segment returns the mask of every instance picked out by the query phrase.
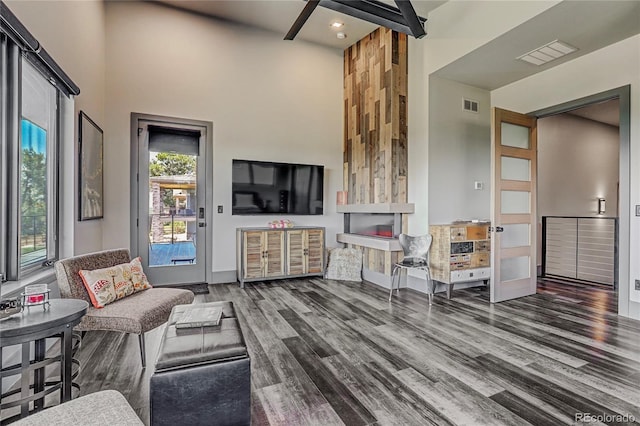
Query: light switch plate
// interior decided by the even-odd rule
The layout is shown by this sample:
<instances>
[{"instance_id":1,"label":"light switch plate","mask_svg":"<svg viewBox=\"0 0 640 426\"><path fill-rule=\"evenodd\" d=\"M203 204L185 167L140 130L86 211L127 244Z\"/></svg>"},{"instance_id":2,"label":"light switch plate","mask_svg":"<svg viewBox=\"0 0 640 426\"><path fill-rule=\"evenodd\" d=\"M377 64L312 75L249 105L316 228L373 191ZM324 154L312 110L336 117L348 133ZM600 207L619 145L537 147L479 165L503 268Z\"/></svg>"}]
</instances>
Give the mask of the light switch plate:
<instances>
[{"instance_id":1,"label":"light switch plate","mask_svg":"<svg viewBox=\"0 0 640 426\"><path fill-rule=\"evenodd\" d=\"M222 205L218 205L217 208L217 212L219 213L223 213L223 207Z\"/></svg>"},{"instance_id":2,"label":"light switch plate","mask_svg":"<svg viewBox=\"0 0 640 426\"><path fill-rule=\"evenodd\" d=\"M636 205L635 208L635 216L640 216L640 205Z\"/></svg>"}]
</instances>

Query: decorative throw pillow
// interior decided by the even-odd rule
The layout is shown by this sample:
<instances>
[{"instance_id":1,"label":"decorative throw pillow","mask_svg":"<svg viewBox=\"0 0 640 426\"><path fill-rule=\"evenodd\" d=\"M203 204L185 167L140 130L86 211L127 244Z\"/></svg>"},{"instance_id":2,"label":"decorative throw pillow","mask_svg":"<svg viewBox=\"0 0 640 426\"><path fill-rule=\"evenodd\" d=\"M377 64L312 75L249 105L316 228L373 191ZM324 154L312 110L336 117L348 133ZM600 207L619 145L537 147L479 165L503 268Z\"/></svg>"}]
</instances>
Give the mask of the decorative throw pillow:
<instances>
[{"instance_id":1,"label":"decorative throw pillow","mask_svg":"<svg viewBox=\"0 0 640 426\"><path fill-rule=\"evenodd\" d=\"M152 287L149 283L146 276L143 271L141 263L141 258L137 257L129 263L121 264L106 268L94 270L80 270L79 273L88 292L93 305L97 308L102 308L108 304L132 294Z\"/></svg>"},{"instance_id":2,"label":"decorative throw pillow","mask_svg":"<svg viewBox=\"0 0 640 426\"><path fill-rule=\"evenodd\" d=\"M327 279L351 281L362 281L361 275L362 265L362 253L360 250L352 248L336 248L331 250L329 256L329 263L326 274Z\"/></svg>"}]
</instances>

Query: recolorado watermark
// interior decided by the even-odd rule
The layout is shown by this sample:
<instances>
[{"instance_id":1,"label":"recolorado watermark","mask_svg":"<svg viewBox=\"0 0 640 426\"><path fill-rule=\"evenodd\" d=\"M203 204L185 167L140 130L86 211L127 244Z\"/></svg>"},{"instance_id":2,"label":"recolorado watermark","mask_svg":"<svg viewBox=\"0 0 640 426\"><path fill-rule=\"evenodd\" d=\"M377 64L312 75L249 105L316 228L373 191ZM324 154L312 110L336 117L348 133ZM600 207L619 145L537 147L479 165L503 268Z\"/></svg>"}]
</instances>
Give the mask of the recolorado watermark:
<instances>
[{"instance_id":1,"label":"recolorado watermark","mask_svg":"<svg viewBox=\"0 0 640 426\"><path fill-rule=\"evenodd\" d=\"M574 416L574 421L581 423L632 423L636 420L634 416L630 414L608 414L604 413L600 414L577 412Z\"/></svg>"}]
</instances>

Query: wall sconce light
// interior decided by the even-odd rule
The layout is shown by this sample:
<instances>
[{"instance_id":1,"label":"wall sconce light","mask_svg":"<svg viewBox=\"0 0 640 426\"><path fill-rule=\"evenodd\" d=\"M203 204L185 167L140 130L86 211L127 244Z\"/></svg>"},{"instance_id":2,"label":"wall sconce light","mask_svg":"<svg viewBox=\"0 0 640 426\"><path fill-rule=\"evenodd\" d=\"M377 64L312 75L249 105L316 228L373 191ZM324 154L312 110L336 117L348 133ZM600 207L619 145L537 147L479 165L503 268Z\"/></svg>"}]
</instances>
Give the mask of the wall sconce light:
<instances>
[{"instance_id":1,"label":"wall sconce light","mask_svg":"<svg viewBox=\"0 0 640 426\"><path fill-rule=\"evenodd\" d=\"M605 214L606 206L606 202L604 198L599 198L598 201L598 214L602 215Z\"/></svg>"}]
</instances>

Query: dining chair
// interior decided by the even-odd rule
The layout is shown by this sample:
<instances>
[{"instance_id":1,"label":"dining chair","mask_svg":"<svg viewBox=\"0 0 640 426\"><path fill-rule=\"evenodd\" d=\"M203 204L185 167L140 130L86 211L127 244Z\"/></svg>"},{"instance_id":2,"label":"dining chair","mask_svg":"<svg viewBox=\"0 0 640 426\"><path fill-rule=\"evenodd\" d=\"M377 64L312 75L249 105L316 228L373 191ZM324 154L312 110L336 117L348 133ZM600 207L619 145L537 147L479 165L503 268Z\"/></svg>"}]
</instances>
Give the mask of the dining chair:
<instances>
[{"instance_id":1,"label":"dining chair","mask_svg":"<svg viewBox=\"0 0 640 426\"><path fill-rule=\"evenodd\" d=\"M428 288L429 305L432 305L434 291L435 287L431 277L429 266L429 252L432 242L433 237L429 234L417 236L412 236L405 234L399 234L399 242L403 250L403 259L395 263L392 275L391 286L389 300L391 303L394 287L394 283L397 277L397 287L396 294L399 295L400 281L400 272L403 270L416 269L424 271L426 275Z\"/></svg>"}]
</instances>

